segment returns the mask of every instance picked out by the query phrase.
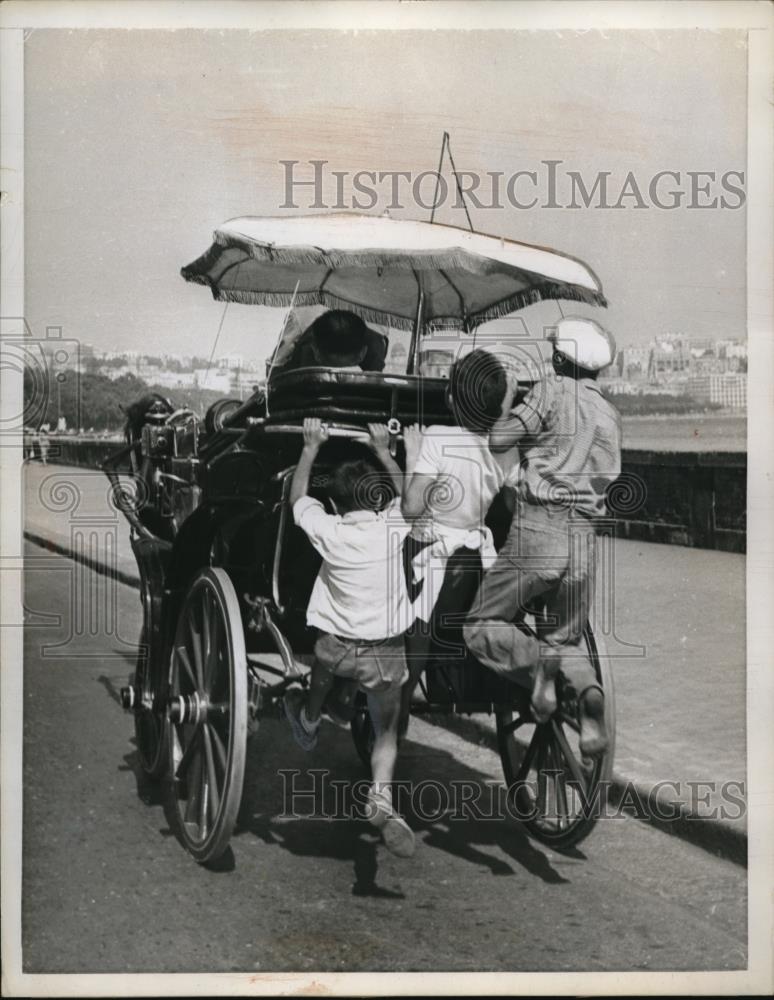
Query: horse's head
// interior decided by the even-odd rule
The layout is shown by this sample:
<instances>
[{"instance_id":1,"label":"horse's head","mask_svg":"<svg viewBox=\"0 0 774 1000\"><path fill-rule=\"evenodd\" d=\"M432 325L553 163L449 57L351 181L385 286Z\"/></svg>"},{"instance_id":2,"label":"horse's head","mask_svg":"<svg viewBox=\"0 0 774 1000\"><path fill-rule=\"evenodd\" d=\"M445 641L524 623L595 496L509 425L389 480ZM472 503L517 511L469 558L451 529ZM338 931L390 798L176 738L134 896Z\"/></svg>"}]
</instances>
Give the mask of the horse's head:
<instances>
[{"instance_id":1,"label":"horse's head","mask_svg":"<svg viewBox=\"0 0 774 1000\"><path fill-rule=\"evenodd\" d=\"M127 443L131 445L140 440L143 425L147 422L149 418L167 416L175 411L171 402L159 393L153 392L146 394L125 408L126 418L124 426L124 432Z\"/></svg>"}]
</instances>

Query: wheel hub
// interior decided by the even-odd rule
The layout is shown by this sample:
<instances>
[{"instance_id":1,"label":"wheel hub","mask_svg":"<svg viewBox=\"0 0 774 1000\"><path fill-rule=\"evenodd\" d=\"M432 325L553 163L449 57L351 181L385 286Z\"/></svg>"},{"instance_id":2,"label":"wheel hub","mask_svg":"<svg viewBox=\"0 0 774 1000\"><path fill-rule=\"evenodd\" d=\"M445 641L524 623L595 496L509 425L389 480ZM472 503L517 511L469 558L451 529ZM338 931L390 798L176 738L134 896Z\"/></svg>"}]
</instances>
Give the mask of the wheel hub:
<instances>
[{"instance_id":1,"label":"wheel hub","mask_svg":"<svg viewBox=\"0 0 774 1000\"><path fill-rule=\"evenodd\" d=\"M178 695L170 698L167 709L168 718L175 724L189 723L197 725L207 719L210 707L208 700L201 697L198 692L188 695Z\"/></svg>"}]
</instances>

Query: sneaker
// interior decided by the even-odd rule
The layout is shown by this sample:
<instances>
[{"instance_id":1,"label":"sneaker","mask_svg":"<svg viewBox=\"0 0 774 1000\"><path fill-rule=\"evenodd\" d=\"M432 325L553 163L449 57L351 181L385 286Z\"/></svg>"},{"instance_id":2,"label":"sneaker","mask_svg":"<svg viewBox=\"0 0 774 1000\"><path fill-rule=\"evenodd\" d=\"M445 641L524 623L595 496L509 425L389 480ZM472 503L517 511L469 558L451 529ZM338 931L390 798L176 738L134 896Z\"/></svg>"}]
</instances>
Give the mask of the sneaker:
<instances>
[{"instance_id":1,"label":"sneaker","mask_svg":"<svg viewBox=\"0 0 774 1000\"><path fill-rule=\"evenodd\" d=\"M305 719L305 693L297 688L287 691L283 699L283 708L291 728L294 739L299 746L307 752L312 750L317 746L319 722L310 729L310 724Z\"/></svg>"},{"instance_id":2,"label":"sneaker","mask_svg":"<svg viewBox=\"0 0 774 1000\"><path fill-rule=\"evenodd\" d=\"M404 819L395 811L389 796L376 791L371 786L368 793L366 801L366 818L369 823L380 830L386 848L396 856L405 858L412 857L415 851L415 835Z\"/></svg>"}]
</instances>

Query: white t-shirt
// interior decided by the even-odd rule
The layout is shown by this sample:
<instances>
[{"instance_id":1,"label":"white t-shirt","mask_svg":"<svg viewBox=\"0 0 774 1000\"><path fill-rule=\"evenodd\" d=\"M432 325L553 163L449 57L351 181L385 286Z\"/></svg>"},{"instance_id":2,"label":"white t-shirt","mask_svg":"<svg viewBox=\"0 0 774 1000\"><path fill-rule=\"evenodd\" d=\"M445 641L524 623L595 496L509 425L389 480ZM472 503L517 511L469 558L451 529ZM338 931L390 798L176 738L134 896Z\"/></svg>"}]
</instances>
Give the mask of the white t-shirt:
<instances>
[{"instance_id":1,"label":"white t-shirt","mask_svg":"<svg viewBox=\"0 0 774 1000\"><path fill-rule=\"evenodd\" d=\"M340 515L327 514L322 503L306 495L296 502L293 508L294 522L306 533L311 543L323 558L323 563L314 585L307 611L307 624L345 638L372 640L393 637L403 633L412 623L414 615L408 599L402 559L402 544L410 529L400 510L400 498L396 498L381 512L359 510Z\"/></svg>"},{"instance_id":2,"label":"white t-shirt","mask_svg":"<svg viewBox=\"0 0 774 1000\"><path fill-rule=\"evenodd\" d=\"M510 452L503 455L493 455L488 446L488 435L475 433L463 427L434 425L427 428L423 434L420 450L414 473L436 481L429 494L426 517L435 525L468 531L480 528L495 496L505 482L505 473L513 459ZM414 534L424 535L432 526L418 524Z\"/></svg>"}]
</instances>

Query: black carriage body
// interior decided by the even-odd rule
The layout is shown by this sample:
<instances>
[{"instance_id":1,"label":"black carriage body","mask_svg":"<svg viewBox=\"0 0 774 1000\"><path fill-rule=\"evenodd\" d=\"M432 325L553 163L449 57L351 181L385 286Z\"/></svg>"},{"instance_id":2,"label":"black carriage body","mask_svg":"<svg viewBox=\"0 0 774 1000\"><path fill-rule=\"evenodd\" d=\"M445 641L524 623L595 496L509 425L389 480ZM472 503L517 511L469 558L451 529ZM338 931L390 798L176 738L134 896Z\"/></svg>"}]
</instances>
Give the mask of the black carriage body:
<instances>
[{"instance_id":1,"label":"black carriage body","mask_svg":"<svg viewBox=\"0 0 774 1000\"><path fill-rule=\"evenodd\" d=\"M406 375L347 372L318 368L277 374L270 383L268 405L263 391L228 412L220 427L210 429L201 439L198 457L199 506L181 526L173 541L166 584L171 599L182 593L198 571L208 565L225 567L242 602L245 594L270 600L270 612L299 655L310 652L313 637L305 627L306 609L320 559L302 532L294 526L287 499L290 479L302 446L302 427L305 417L318 417L329 425L332 436L321 450L311 478L310 492L324 501L329 472L343 460L372 455L363 439L369 422L389 423L395 430L412 423L450 423L445 380ZM266 637L259 632L250 632L248 648L259 648ZM396 437L396 459L402 463L402 447Z\"/></svg>"},{"instance_id":2,"label":"black carriage body","mask_svg":"<svg viewBox=\"0 0 774 1000\"><path fill-rule=\"evenodd\" d=\"M290 479L302 446L302 427L305 417L318 417L328 424L333 435L321 450L312 475L310 492L324 502L329 471L343 460L372 455L363 439L369 422L387 423L396 433L395 457L402 465L404 452L397 432L406 425L452 424L445 379L408 375L341 371L323 368L307 368L274 375L269 386L269 398L260 390L243 402L232 400L216 402L195 441L178 433L156 455L148 453L148 433L138 445L151 470L145 478L161 484L161 489L143 486L144 502L130 516L142 543L134 545L147 605L154 607L153 629L157 651L169 642L181 601L197 574L207 567L222 567L229 575L239 599L250 653L276 647L276 636L264 629L249 628L256 599L265 602L265 610L299 657L310 655L315 636L305 625L306 609L321 560L305 536L294 524L287 500ZM457 636L440 680L433 671L430 694L439 707L466 711L491 710L494 702L514 697L490 671L472 670ZM507 532L510 513L498 498L487 517L498 547ZM163 436L163 429L153 428L152 444Z\"/></svg>"},{"instance_id":3,"label":"black carriage body","mask_svg":"<svg viewBox=\"0 0 774 1000\"><path fill-rule=\"evenodd\" d=\"M451 424L444 380L417 376L301 369L271 379L268 399L259 391L243 403L234 400L217 403L193 435L177 429L163 448L159 432L134 442L105 469L112 479L127 471L136 478L135 501L125 507L141 577L144 625L134 684L122 690L125 706L134 710L136 735L144 770L153 777L171 774L182 842L198 861L211 861L226 849L241 795L246 732L281 696L287 685L303 678L298 662L308 662L316 635L305 625L306 609L321 560L302 531L294 525L288 499L291 477L301 451L303 419L319 416L332 432L311 472L310 492L324 501L329 473L342 460L372 453L365 442L368 422L387 423L395 435L395 458L402 465L401 427L412 424ZM528 676L523 684L510 683L478 664L464 648L458 615L456 624L441 632L422 684L424 699L411 712L494 712L509 800L534 837L559 849L569 847L587 835L597 818L586 806L611 775L615 725L612 679L609 662L588 626L583 637L605 697L609 751L584 771L577 749L576 706L561 699L558 716L536 726L530 716ZM223 670L228 678L228 705L213 704L214 693L196 694L191 665L183 669L186 644L196 640L196 622L208 606L215 614L224 648ZM218 767L200 785L220 790L214 803L192 789L189 759L204 760L194 742L194 732L207 732L208 768L220 752ZM361 700L352 727L356 748L367 764L373 733L365 702ZM486 518L499 548L512 516L499 497ZM283 666L269 668L274 680L258 679L268 654L280 654ZM218 738L219 718L231 720ZM540 628L540 610L531 627Z\"/></svg>"},{"instance_id":4,"label":"black carriage body","mask_svg":"<svg viewBox=\"0 0 774 1000\"><path fill-rule=\"evenodd\" d=\"M318 368L288 372L271 379L268 407L264 393L258 393L227 415L222 426L204 439L199 449L201 505L182 526L171 550L168 589L180 595L199 569L208 565L225 567L242 602L246 593L268 599L270 612L297 654L310 654L314 636L305 626L306 608L321 561L304 534L294 524L287 500L290 479L302 446L301 433L304 417L318 417L328 424L333 435L321 450L310 480L310 493L325 502L327 480L331 470L343 460L373 456L363 438L369 422L385 423L396 431L395 458L401 466L404 458L399 429L410 424L452 424L452 416L446 401L447 381L419 376L347 372ZM487 670L473 686L458 654L448 668L449 682L435 688L440 703L476 702L479 709L505 693ZM505 538L511 516L502 501L495 502L488 518L497 546ZM253 632L248 636L248 649L259 649L267 636ZM385 490L391 489L385 473ZM243 607L247 621L250 609Z\"/></svg>"}]
</instances>

